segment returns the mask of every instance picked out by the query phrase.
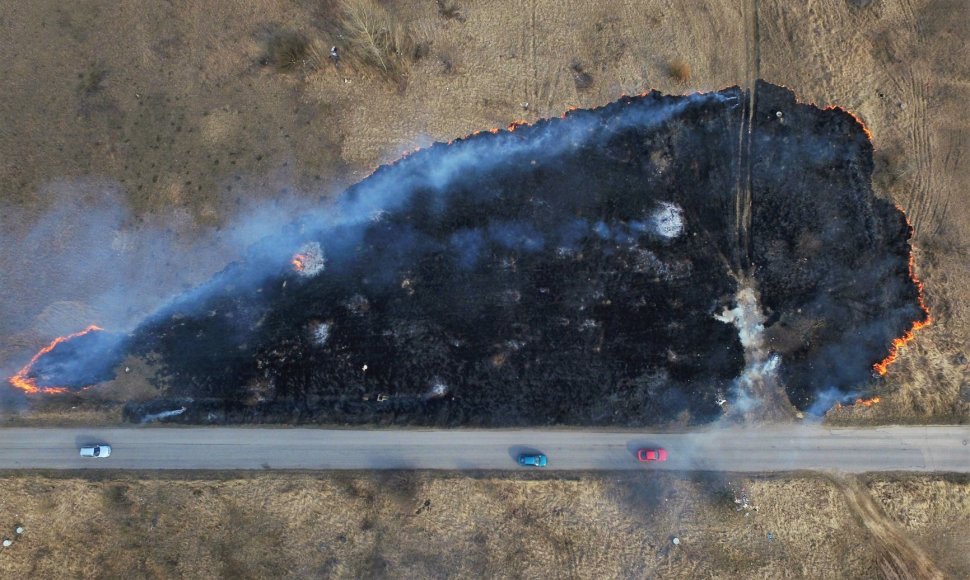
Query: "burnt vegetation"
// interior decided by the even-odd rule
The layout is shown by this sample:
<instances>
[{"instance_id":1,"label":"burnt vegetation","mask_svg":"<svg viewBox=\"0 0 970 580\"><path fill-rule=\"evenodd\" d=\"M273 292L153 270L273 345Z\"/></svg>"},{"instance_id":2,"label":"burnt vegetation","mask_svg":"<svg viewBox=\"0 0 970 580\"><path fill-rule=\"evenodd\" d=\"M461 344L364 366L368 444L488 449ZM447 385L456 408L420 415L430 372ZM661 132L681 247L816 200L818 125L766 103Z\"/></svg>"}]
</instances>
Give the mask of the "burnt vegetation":
<instances>
[{"instance_id":1,"label":"burnt vegetation","mask_svg":"<svg viewBox=\"0 0 970 580\"><path fill-rule=\"evenodd\" d=\"M778 341L776 348L783 356L782 374L791 401L803 410L813 402L817 393L827 389L848 390L872 378L872 364L884 358L892 338L902 335L914 321L925 318L918 301L919 290L908 273L911 231L903 214L889 202L872 194L873 149L861 126L850 114L840 110L820 111L808 105L796 105L793 93L761 82L752 150L752 237L751 256L768 320L768 334Z\"/></svg>"},{"instance_id":2,"label":"burnt vegetation","mask_svg":"<svg viewBox=\"0 0 970 580\"><path fill-rule=\"evenodd\" d=\"M737 329L713 316L733 304L741 270L757 283L766 317L766 341L780 357L787 393L798 408L809 408L820 391L848 391L871 379L872 365L886 355L888 344L920 316L917 287L908 275L909 231L901 212L871 192L872 148L861 126L846 112L798 104L786 89L759 83L750 168L739 163L738 136L749 98L739 88L680 98L653 93L506 132L478 134L447 145L440 143L381 169L351 189L326 214L305 217L276 238L265 240L203 287L180 298L125 339L123 350L158 360L158 375L169 398L127 408L130 420L185 406L188 410L170 420L194 422L312 422L442 425L649 425L708 421L720 415L719 399L728 392L745 363ZM746 237L737 229L737 194L750 170L752 220ZM321 249L326 267L313 273L294 268L290 258L307 246ZM68 358L86 359L76 346Z\"/></svg>"},{"instance_id":3,"label":"burnt vegetation","mask_svg":"<svg viewBox=\"0 0 970 580\"><path fill-rule=\"evenodd\" d=\"M703 421L718 414L715 392L726 390L743 363L736 330L711 317L716 304L735 290L722 259L728 250L731 189L713 191L700 174L731 183L737 165L714 156L683 164L652 160L642 152L676 149L687 144L679 127L655 122L683 103L656 93L644 99L627 99L598 112L574 112L570 119L545 122L496 137L487 134L450 145L438 145L381 171L346 194L347 206L364 205L382 186L452 164L452 153L523 148L523 153L460 169L466 178L451 180L444 190L420 180L399 194L410 201L404 206L328 232L318 239L327 256L326 271L308 278L295 271L268 278L259 285L211 297L197 310L176 312L139 332L138 349L161 354L172 395L194 397L193 412L233 420L286 420L457 425L507 425L581 423L638 425L688 417ZM728 150L736 147L733 116L725 115L723 100L699 98L687 107L710 146ZM699 227L664 233L658 221L665 208L682 208L684 220ZM573 135L577 145L552 154L531 145L532 140ZM325 341L314 340L313 326L323 320L330 326ZM258 390L263 401L253 403L250 390Z\"/></svg>"}]
</instances>

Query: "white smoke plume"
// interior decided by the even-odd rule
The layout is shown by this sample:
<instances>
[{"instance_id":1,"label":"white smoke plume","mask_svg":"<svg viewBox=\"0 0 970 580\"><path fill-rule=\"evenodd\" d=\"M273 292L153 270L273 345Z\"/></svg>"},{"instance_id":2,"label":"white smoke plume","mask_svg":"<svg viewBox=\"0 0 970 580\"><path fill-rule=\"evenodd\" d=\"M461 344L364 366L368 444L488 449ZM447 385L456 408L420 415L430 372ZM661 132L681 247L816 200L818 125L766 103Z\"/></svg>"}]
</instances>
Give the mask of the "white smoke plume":
<instances>
[{"instance_id":1,"label":"white smoke plume","mask_svg":"<svg viewBox=\"0 0 970 580\"><path fill-rule=\"evenodd\" d=\"M794 410L783 389L778 374L781 358L777 353L772 353L765 343L764 328L765 317L752 282L746 281L741 284L735 299L735 307L714 316L717 320L734 325L738 329L740 341L744 350L745 365L741 375L735 381L728 403L727 418L737 420L783 420L792 418Z\"/></svg>"},{"instance_id":2,"label":"white smoke plume","mask_svg":"<svg viewBox=\"0 0 970 580\"><path fill-rule=\"evenodd\" d=\"M149 423L172 417L181 415L188 409L184 406L178 409L170 410L144 416L141 421L143 423Z\"/></svg>"}]
</instances>

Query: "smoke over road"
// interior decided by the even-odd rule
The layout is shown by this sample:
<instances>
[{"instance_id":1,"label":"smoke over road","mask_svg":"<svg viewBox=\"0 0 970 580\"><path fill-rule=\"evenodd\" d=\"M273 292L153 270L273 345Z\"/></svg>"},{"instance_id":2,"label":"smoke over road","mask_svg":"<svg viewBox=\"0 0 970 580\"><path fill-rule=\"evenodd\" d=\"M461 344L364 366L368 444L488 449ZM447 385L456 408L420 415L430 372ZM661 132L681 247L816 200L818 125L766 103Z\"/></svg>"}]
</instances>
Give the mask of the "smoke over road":
<instances>
[{"instance_id":1,"label":"smoke over road","mask_svg":"<svg viewBox=\"0 0 970 580\"><path fill-rule=\"evenodd\" d=\"M528 126L434 145L383 168L348 190L330 207L301 215L279 233L263 239L208 282L177 297L119 340L112 353L58 345L23 374L40 385L75 386L104 379L123 354L151 355L168 398L128 410L132 417L183 406L166 401L193 401L172 420L382 422L448 425L588 424L643 425L676 420L708 421L720 415L719 393L751 394L753 375L784 389L797 408L808 409L821 391L849 392L870 379L873 365L887 356L892 341L925 316L909 268L909 230L901 212L871 192L872 148L863 128L848 113L799 104L786 89L759 83L751 135L750 248L738 249L739 133L748 98L739 88L681 97L652 93ZM751 321L757 326L757 343L744 339Z\"/></svg>"}]
</instances>

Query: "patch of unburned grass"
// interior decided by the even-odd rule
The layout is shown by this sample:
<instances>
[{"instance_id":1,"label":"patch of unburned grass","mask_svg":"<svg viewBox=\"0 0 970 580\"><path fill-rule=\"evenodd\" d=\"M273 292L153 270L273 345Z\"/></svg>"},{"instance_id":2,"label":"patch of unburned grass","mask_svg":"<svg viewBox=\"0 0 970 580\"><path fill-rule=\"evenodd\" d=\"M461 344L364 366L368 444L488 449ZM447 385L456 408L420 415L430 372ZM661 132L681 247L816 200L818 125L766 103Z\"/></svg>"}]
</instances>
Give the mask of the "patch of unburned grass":
<instances>
[{"instance_id":1,"label":"patch of unburned grass","mask_svg":"<svg viewBox=\"0 0 970 580\"><path fill-rule=\"evenodd\" d=\"M282 72L291 72L301 70L311 70L319 67L322 61L319 47L304 34L299 32L288 30L274 32L268 39L265 59L267 63Z\"/></svg>"},{"instance_id":2,"label":"patch of unburned grass","mask_svg":"<svg viewBox=\"0 0 970 580\"><path fill-rule=\"evenodd\" d=\"M672 60L668 65L668 74L672 79L681 84L686 84L691 80L692 74L692 70L691 66L687 60L678 56Z\"/></svg>"},{"instance_id":3,"label":"patch of unburned grass","mask_svg":"<svg viewBox=\"0 0 970 580\"><path fill-rule=\"evenodd\" d=\"M406 76L417 45L410 30L383 5L374 0L344 0L340 5L338 24L346 55L357 64L375 71L387 79L402 82Z\"/></svg>"},{"instance_id":4,"label":"patch of unburned grass","mask_svg":"<svg viewBox=\"0 0 970 580\"><path fill-rule=\"evenodd\" d=\"M0 560L0 572L6 577L174 576L191 577L485 577L509 575L591 577L694 577L719 576L780 577L789 574L816 577L862 577L874 566L869 537L831 481L804 474L767 478L730 476L694 477L646 471L620 474L446 473L409 472L312 474L300 473L35 473L0 474L2 527L22 522L28 531ZM878 500L894 502L924 516L910 515L911 521L962 521L958 512L967 508L968 483L918 478L902 480L876 479L868 483ZM743 487L755 509L738 511L728 494ZM952 566L947 571L964 575L970 567Z\"/></svg>"}]
</instances>

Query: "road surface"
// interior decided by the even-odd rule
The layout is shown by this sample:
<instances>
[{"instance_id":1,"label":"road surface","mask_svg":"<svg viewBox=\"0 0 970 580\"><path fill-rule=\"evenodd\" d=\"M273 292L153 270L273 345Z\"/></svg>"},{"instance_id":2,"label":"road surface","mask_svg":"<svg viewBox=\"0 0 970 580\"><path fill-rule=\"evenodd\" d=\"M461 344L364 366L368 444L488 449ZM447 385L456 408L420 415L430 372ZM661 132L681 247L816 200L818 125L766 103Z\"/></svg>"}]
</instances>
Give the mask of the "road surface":
<instances>
[{"instance_id":1,"label":"road surface","mask_svg":"<svg viewBox=\"0 0 970 580\"><path fill-rule=\"evenodd\" d=\"M540 451L549 455L549 470L622 470L647 468L635 461L634 454L638 447L662 446L668 450L669 460L663 464L650 464L650 469L756 472L800 470L831 470L847 472L886 471L931 471L970 472L970 426L897 426L867 429L838 429L815 426L794 425L744 429L715 429L679 434L657 434L577 430L332 430L297 428L166 427L126 428L0 428L0 469L176 469L180 470L287 469L420 469L463 470L520 469L513 459L521 452ZM114 448L111 456L105 459L80 458L77 448L91 442L107 442Z\"/></svg>"}]
</instances>

